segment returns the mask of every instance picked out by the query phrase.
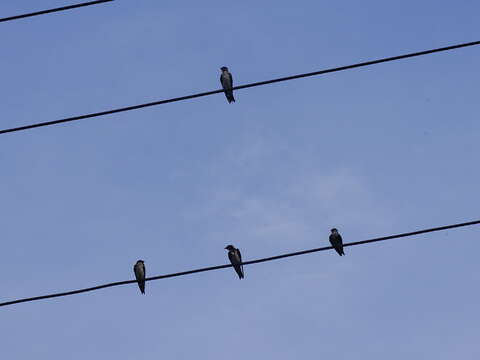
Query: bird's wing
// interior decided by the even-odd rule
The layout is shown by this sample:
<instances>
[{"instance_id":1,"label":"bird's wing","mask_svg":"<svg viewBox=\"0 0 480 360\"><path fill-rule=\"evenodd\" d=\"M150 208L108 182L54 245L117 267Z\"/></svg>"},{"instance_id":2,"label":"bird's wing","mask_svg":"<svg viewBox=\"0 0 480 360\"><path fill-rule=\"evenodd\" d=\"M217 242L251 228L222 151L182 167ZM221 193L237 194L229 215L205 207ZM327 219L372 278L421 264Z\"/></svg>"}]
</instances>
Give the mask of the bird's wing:
<instances>
[{"instance_id":1,"label":"bird's wing","mask_svg":"<svg viewBox=\"0 0 480 360\"><path fill-rule=\"evenodd\" d=\"M242 259L241 253L239 249L237 249L237 251L240 262L241 263L243 262ZM241 266L242 272L243 274L243 263Z\"/></svg>"},{"instance_id":2,"label":"bird's wing","mask_svg":"<svg viewBox=\"0 0 480 360\"><path fill-rule=\"evenodd\" d=\"M331 234L329 237L329 240L332 246L334 247L336 246L338 242L338 238L335 234Z\"/></svg>"},{"instance_id":3,"label":"bird's wing","mask_svg":"<svg viewBox=\"0 0 480 360\"><path fill-rule=\"evenodd\" d=\"M343 240L341 235L339 233L338 238L338 239L341 245L342 244L343 246Z\"/></svg>"},{"instance_id":4,"label":"bird's wing","mask_svg":"<svg viewBox=\"0 0 480 360\"><path fill-rule=\"evenodd\" d=\"M142 264L143 272L143 279L147 278L146 277L146 271L145 266L146 265Z\"/></svg>"},{"instance_id":5,"label":"bird's wing","mask_svg":"<svg viewBox=\"0 0 480 360\"><path fill-rule=\"evenodd\" d=\"M231 73L229 71L228 75L229 75L230 86L233 87L233 77Z\"/></svg>"},{"instance_id":6,"label":"bird's wing","mask_svg":"<svg viewBox=\"0 0 480 360\"><path fill-rule=\"evenodd\" d=\"M134 271L135 277L137 281L141 279L140 278L138 268L136 264L133 269Z\"/></svg>"}]
</instances>

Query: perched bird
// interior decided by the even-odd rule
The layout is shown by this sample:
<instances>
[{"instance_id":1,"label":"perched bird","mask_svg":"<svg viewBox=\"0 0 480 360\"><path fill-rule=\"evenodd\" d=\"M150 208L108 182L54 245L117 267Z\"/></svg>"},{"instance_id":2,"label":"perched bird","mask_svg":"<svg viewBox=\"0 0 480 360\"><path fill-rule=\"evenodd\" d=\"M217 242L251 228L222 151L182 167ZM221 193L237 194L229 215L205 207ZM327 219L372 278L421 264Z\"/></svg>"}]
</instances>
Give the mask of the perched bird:
<instances>
[{"instance_id":1,"label":"perched bird","mask_svg":"<svg viewBox=\"0 0 480 360\"><path fill-rule=\"evenodd\" d=\"M233 80L232 75L229 71L227 67L221 67L222 72L220 77L220 81L225 93L225 95L229 103L235 102L235 99L234 99L232 87L233 87Z\"/></svg>"},{"instance_id":2,"label":"perched bird","mask_svg":"<svg viewBox=\"0 0 480 360\"><path fill-rule=\"evenodd\" d=\"M224 248L229 251L228 252L228 257L240 279L243 279L244 277L243 269L243 265L241 265L242 261L240 250L236 248L232 245L229 245Z\"/></svg>"},{"instance_id":3,"label":"perched bird","mask_svg":"<svg viewBox=\"0 0 480 360\"><path fill-rule=\"evenodd\" d=\"M145 294L145 280L146 274L144 261L142 260L138 260L134 266L133 268L138 285L140 290L142 294Z\"/></svg>"},{"instance_id":4,"label":"perched bird","mask_svg":"<svg viewBox=\"0 0 480 360\"><path fill-rule=\"evenodd\" d=\"M329 237L329 240L331 244L336 251L340 256L345 255L343 248L343 241L341 236L336 228L331 228L331 233Z\"/></svg>"}]
</instances>

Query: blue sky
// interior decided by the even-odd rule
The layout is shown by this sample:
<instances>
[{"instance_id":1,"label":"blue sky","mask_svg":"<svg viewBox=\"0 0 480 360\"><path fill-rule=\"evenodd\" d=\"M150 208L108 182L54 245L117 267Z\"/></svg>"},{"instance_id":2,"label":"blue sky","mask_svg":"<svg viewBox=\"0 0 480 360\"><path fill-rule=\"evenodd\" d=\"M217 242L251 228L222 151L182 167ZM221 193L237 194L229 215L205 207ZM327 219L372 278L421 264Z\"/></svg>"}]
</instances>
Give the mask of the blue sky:
<instances>
[{"instance_id":1,"label":"blue sky","mask_svg":"<svg viewBox=\"0 0 480 360\"><path fill-rule=\"evenodd\" d=\"M225 245L232 243L241 249L245 260L327 245L330 227L337 226L347 242L478 218L478 137L479 47L475 47L317 77L237 91L237 103L228 105L223 94L89 120L0 136L2 250L0 254L2 301L133 278L132 266L139 257L145 260L148 276L226 263ZM348 248L342 259L332 251L245 267L245 280L240 281L230 269L147 283L146 296L141 296L135 284L86 294L1 308L2 357L16 359L192 359L280 359L331 357L338 359L478 359L479 312L478 229L472 227L406 239ZM114 3L2 24L1 129L219 88L219 67L230 66L236 85L478 39L478 2L397 1L255 2L119 0ZM0 1L1 17L67 4L59 0Z\"/></svg>"}]
</instances>

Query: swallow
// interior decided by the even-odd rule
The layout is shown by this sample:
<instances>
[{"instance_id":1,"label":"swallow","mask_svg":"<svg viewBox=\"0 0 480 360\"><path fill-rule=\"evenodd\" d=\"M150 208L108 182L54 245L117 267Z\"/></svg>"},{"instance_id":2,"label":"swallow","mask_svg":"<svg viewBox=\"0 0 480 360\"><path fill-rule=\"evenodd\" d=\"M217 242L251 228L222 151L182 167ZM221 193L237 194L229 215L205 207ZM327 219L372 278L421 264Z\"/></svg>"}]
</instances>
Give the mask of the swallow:
<instances>
[{"instance_id":1,"label":"swallow","mask_svg":"<svg viewBox=\"0 0 480 360\"><path fill-rule=\"evenodd\" d=\"M223 66L225 67L221 67L221 72L220 81L225 93L225 95L229 103L235 102L235 99L233 95L233 89L232 91L233 83L233 78L227 67Z\"/></svg>"},{"instance_id":2,"label":"swallow","mask_svg":"<svg viewBox=\"0 0 480 360\"><path fill-rule=\"evenodd\" d=\"M138 260L134 266L133 268L138 285L140 290L142 294L145 294L145 280L146 274L144 261L142 260Z\"/></svg>"},{"instance_id":3,"label":"swallow","mask_svg":"<svg viewBox=\"0 0 480 360\"><path fill-rule=\"evenodd\" d=\"M343 241L342 236L337 232L339 231L335 228L331 228L331 233L329 237L329 240L331 244L336 251L340 256L345 255L343 248Z\"/></svg>"},{"instance_id":4,"label":"swallow","mask_svg":"<svg viewBox=\"0 0 480 360\"><path fill-rule=\"evenodd\" d=\"M236 248L232 245L229 245L224 248L229 251L228 252L228 257L235 270L239 277L239 279L243 279L244 278L243 265L241 265L242 261L240 250Z\"/></svg>"}]
</instances>

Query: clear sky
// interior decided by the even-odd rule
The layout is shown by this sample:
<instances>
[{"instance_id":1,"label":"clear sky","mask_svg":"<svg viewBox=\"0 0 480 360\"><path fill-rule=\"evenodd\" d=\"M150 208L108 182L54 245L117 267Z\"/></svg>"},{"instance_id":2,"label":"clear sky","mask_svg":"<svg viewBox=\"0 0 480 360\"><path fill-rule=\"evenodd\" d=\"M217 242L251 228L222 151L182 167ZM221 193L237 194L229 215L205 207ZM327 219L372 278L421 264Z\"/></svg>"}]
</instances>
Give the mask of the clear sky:
<instances>
[{"instance_id":1,"label":"clear sky","mask_svg":"<svg viewBox=\"0 0 480 360\"><path fill-rule=\"evenodd\" d=\"M0 301L130 279L136 259L144 259L149 276L227 263L225 245L233 244L241 249L245 260L328 245L329 228L336 226L347 242L479 218L479 136L478 101L480 46L300 80L237 91L235 104L228 104L223 94L99 118L0 136L1 205ZM232 268L148 283L143 297L135 284L85 294L0 308L1 355L5 359L231 359L437 359L479 359L479 228L473 227L345 249L345 258L330 251L245 267L245 280L239 281ZM184 1L118 0L113 3L0 24L2 46L0 95L2 100L0 129L220 88L220 66L229 66L237 85L479 39L479 1ZM69 4L64 0L1 0L0 17Z\"/></svg>"}]
</instances>

